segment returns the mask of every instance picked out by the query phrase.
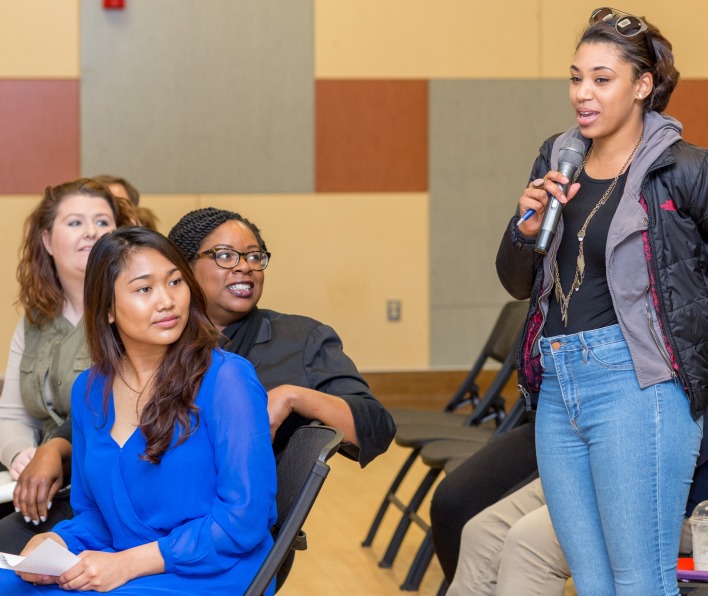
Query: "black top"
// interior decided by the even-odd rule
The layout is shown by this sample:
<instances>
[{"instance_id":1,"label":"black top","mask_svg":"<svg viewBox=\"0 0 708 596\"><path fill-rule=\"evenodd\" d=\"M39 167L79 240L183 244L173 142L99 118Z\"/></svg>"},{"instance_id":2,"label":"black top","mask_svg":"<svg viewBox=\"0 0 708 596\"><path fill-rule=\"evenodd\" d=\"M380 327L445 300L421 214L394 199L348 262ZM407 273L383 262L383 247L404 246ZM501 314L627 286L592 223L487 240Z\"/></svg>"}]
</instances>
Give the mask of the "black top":
<instances>
[{"instance_id":1,"label":"black top","mask_svg":"<svg viewBox=\"0 0 708 596\"><path fill-rule=\"evenodd\" d=\"M606 278L605 252L610 224L620 201L628 174L629 168L619 179L606 203L598 209L588 225L584 242L585 277L579 291L575 292L570 300L567 327L562 323L560 306L555 297L555 286L549 298L549 309L543 335L550 337L577 333L583 331L597 329L618 323ZM575 276L579 248L577 234L588 216L607 190L613 179L598 180L588 177L583 169L578 178L581 187L577 195L564 206L562 214L564 224L563 233L557 256L557 260L563 292L567 294Z\"/></svg>"},{"instance_id":2,"label":"black top","mask_svg":"<svg viewBox=\"0 0 708 596\"><path fill-rule=\"evenodd\" d=\"M254 366L259 379L267 391L286 383L309 388L342 398L351 409L359 446L347 443L342 444L339 452L364 466L387 449L395 434L395 425L391 416L381 403L373 396L368 385L358 371L352 360L344 353L341 339L332 328L308 317L280 313L266 309L259 309L262 319L255 340L246 357ZM282 451L290 437L298 427L311 421L293 412L279 428L274 439L274 450L277 455ZM230 350L233 346L225 342L225 349Z\"/></svg>"}]
</instances>

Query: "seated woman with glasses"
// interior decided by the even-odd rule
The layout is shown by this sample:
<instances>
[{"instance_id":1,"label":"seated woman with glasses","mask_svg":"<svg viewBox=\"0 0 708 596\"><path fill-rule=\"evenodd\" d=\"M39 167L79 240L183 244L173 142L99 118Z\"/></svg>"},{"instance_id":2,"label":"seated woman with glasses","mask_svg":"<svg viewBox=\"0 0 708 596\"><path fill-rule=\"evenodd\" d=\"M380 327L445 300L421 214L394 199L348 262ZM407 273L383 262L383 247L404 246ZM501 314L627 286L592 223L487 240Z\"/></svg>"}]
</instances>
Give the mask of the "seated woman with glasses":
<instances>
[{"instance_id":1,"label":"seated woman with glasses","mask_svg":"<svg viewBox=\"0 0 708 596\"><path fill-rule=\"evenodd\" d=\"M257 227L237 213L213 208L205 208L188 213L174 226L169 235L190 263L207 299L207 313L223 335L222 342L224 348L245 357L254 364L259 378L268 391L268 409L276 454L280 452L297 427L315 420L337 428L345 434L341 452L364 466L387 449L395 433L392 417L374 397L352 361L344 353L341 340L332 328L307 317L285 314L258 308L270 255Z\"/></svg>"}]
</instances>

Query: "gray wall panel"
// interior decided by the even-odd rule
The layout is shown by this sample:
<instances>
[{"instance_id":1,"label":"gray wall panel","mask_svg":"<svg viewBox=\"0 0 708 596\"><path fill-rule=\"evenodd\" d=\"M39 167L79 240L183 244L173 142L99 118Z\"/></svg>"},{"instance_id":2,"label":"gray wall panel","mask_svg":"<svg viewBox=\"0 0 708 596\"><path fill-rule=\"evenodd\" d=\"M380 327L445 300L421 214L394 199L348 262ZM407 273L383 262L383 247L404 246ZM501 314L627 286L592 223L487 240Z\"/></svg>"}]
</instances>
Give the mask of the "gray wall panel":
<instances>
[{"instance_id":1,"label":"gray wall panel","mask_svg":"<svg viewBox=\"0 0 708 596\"><path fill-rule=\"evenodd\" d=\"M439 356L434 365L445 368L452 367L469 368L473 364L481 349L500 311L500 306L496 304L470 304L455 306L431 307L431 345L443 347L447 344L453 344L446 354L446 360ZM434 358L437 354L432 354L430 358ZM439 354L444 351L438 349Z\"/></svg>"},{"instance_id":2,"label":"gray wall panel","mask_svg":"<svg viewBox=\"0 0 708 596\"><path fill-rule=\"evenodd\" d=\"M501 306L510 298L497 279L494 262L499 239L528 179L530 169L541 144L548 136L566 129L575 122L567 94L568 81L557 80L533 81L470 80L466 81L431 81L430 86L430 123L431 365L470 365L470 354L475 355L481 348Z\"/></svg>"},{"instance_id":3,"label":"gray wall panel","mask_svg":"<svg viewBox=\"0 0 708 596\"><path fill-rule=\"evenodd\" d=\"M144 193L311 192L314 188L314 108L313 9L311 0L145 0L128 2L125 11L103 10L101 2L81 0L81 94L82 174L116 173L130 179Z\"/></svg>"}]
</instances>

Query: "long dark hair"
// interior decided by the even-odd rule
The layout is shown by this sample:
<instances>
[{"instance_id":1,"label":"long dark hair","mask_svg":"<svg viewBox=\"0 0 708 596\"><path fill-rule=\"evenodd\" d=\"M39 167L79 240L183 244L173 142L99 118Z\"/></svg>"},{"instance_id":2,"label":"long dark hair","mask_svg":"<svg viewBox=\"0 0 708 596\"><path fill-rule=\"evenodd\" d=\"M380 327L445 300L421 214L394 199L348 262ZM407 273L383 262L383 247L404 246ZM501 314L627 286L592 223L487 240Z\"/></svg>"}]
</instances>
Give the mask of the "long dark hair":
<instances>
[{"instance_id":1,"label":"long dark hair","mask_svg":"<svg viewBox=\"0 0 708 596\"><path fill-rule=\"evenodd\" d=\"M84 289L84 321L86 337L93 364L91 375L93 379L98 372L106 377L103 405L106 414L110 391L125 350L115 324L109 323L109 314L114 308L116 279L129 260L139 251L155 250L178 268L191 293L188 322L182 334L176 342L169 346L155 376L153 394L143 409L140 419L140 429L148 443L142 458L156 464L172 443L176 424L179 428L177 445L187 439L199 422L198 410L194 402L203 377L209 367L213 348L217 345L218 333L211 323L206 313L206 301L189 264L172 242L159 233L142 227L120 228L100 238L93 247L88 259ZM196 425L192 426L191 415L196 417Z\"/></svg>"},{"instance_id":2,"label":"long dark hair","mask_svg":"<svg viewBox=\"0 0 708 596\"><path fill-rule=\"evenodd\" d=\"M617 32L614 20L600 21L590 24L583 33L577 45L575 50L585 43L608 43L615 46L623 60L632 66L635 81L644 71L652 74L654 86L651 93L643 101L643 111L652 110L662 113L666 108L672 94L678 82L680 75L674 64L672 45L668 39L662 35L659 29L642 17L648 28L645 35L624 36Z\"/></svg>"}]
</instances>

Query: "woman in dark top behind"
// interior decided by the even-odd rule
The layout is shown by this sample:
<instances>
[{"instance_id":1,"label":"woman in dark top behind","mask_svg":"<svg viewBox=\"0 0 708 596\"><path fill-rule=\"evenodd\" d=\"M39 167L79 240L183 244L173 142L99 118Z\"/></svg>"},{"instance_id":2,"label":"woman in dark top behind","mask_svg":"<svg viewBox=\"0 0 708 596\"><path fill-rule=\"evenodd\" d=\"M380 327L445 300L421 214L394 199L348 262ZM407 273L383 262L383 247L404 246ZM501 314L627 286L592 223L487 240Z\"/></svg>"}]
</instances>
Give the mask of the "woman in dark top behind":
<instances>
[{"instance_id":1,"label":"woman in dark top behind","mask_svg":"<svg viewBox=\"0 0 708 596\"><path fill-rule=\"evenodd\" d=\"M344 353L341 340L333 329L311 318L259 309L257 305L263 290L265 272L270 255L257 227L237 213L213 208L205 208L188 213L174 226L169 235L190 263L207 298L209 316L223 334L222 344L227 349L243 356L253 363L259 378L268 391L268 407L276 454L280 452L296 428L315 419L341 430L346 437L340 451L364 466L387 449L395 433L392 417L375 398L351 359Z\"/></svg>"}]
</instances>

